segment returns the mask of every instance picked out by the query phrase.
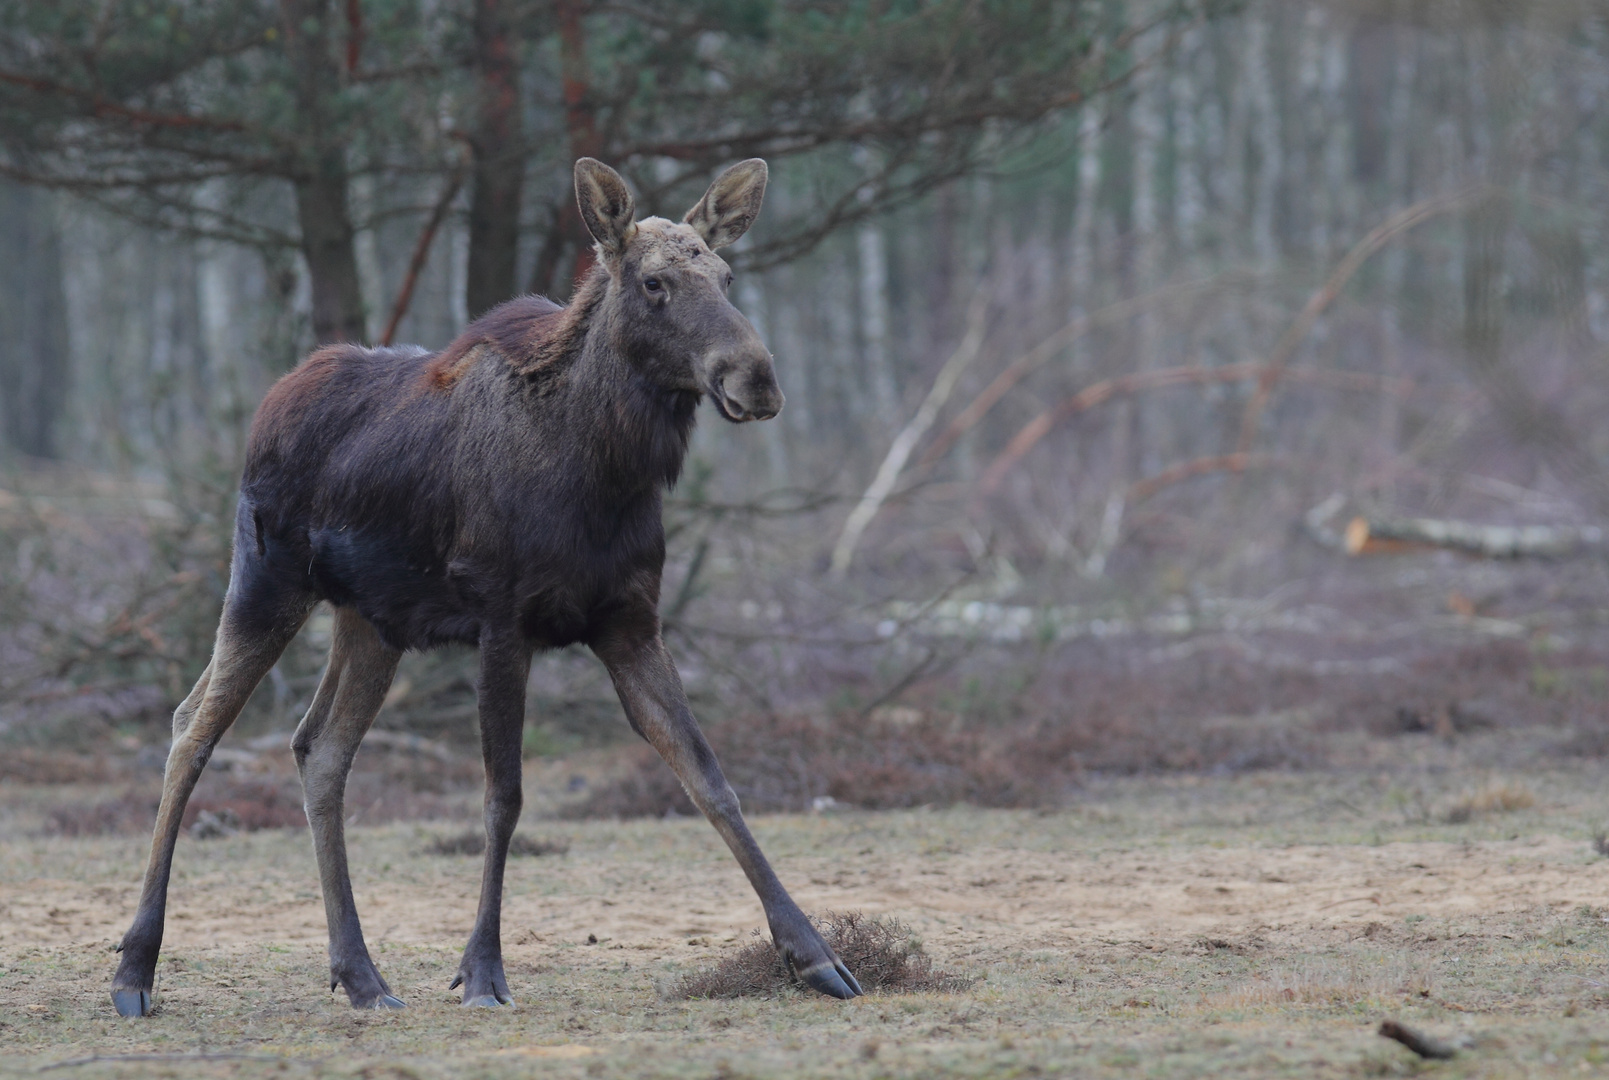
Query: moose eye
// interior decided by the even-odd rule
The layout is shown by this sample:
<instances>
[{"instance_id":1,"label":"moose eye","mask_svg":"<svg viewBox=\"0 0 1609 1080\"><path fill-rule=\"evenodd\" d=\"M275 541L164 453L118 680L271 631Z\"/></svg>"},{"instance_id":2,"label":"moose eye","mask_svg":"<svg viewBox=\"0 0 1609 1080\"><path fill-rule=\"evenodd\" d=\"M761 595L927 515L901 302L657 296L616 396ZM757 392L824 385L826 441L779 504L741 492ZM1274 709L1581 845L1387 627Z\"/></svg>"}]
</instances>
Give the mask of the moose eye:
<instances>
[{"instance_id":1,"label":"moose eye","mask_svg":"<svg viewBox=\"0 0 1609 1080\"><path fill-rule=\"evenodd\" d=\"M651 294L658 294L663 292L663 286L660 280L653 277L644 279L643 284L645 290Z\"/></svg>"},{"instance_id":2,"label":"moose eye","mask_svg":"<svg viewBox=\"0 0 1609 1080\"><path fill-rule=\"evenodd\" d=\"M734 275L730 272L728 272L725 277L725 284L727 288L730 288L734 280Z\"/></svg>"}]
</instances>

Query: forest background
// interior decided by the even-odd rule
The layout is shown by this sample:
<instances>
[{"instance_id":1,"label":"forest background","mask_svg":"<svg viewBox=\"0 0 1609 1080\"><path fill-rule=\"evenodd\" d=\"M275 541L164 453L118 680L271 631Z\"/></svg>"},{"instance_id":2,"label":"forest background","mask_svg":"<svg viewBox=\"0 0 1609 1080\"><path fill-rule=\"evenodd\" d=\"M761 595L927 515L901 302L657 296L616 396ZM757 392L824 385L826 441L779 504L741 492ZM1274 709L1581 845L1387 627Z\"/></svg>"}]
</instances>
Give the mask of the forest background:
<instances>
[{"instance_id":1,"label":"forest background","mask_svg":"<svg viewBox=\"0 0 1609 1080\"><path fill-rule=\"evenodd\" d=\"M724 0L668 5L549 0L5 1L0 18L0 733L8 769L36 780L52 761L165 747L167 716L205 663L225 584L232 503L250 414L268 385L320 341L447 343L473 316L522 291L563 298L590 256L572 200L572 160L596 155L627 175L645 212L679 216L724 163L762 155L773 167L765 213L733 254L736 300L771 345L789 405L775 422L733 429L706 414L669 510L666 635L746 806L1041 804L1066 799L1091 772L1306 769L1396 760L1404 739L1465 739L1501 764L1609 754L1609 581L1602 559L1609 448L1609 173L1604 172L1609 16L1591 2L1102 0ZM667 769L635 752L600 667L579 649L543 657L532 673L529 754L573 760L569 813L690 812ZM465 653L408 658L371 741L433 761L473 759L473 663ZM328 645L328 615L315 615L226 743L266 752L306 708ZM247 823L299 812L277 780L232 797ZM371 817L438 815L446 802L377 788ZM107 812L63 829L119 828L134 816Z\"/></svg>"}]
</instances>

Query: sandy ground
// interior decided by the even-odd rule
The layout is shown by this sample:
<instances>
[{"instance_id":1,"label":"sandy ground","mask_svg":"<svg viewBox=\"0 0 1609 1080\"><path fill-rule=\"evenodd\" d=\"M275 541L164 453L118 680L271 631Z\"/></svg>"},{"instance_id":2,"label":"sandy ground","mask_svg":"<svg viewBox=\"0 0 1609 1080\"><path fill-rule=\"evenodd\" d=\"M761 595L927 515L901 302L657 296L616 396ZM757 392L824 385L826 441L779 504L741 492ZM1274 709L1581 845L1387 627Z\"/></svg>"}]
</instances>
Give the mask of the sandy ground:
<instances>
[{"instance_id":1,"label":"sandy ground","mask_svg":"<svg viewBox=\"0 0 1609 1080\"><path fill-rule=\"evenodd\" d=\"M1597 777L1575 774L1520 780L1540 795L1534 807L1451 824L1427 810L1409 812L1395 782L1367 778L1112 784L1075 809L1049 814L965 810L760 818L755 831L804 908L895 916L913 928L942 967L983 978L975 992L882 1017L896 1033L863 1037L846 1062L908 1075L971 1075L978 1036L1048 1069L1065 1053L1097 1069L1139 1046L1165 1063L1180 1025L1212 1028L1221 1050L1278 1047L1281 1022L1307 1032L1285 1046L1346 1066L1341 1075L1408 1067L1369 1033L1388 1009L1455 1033L1512 1027L1503 1051L1465 1051L1470 1060L1570 1071L1609 1046L1569 1026L1606 1006L1609 864L1590 845ZM251 1025L286 1012L318 1017L310 1053L349 1015L321 983L325 927L306 835L286 829L180 845L158 988L162 1011L143 1026L109 1020L110 948L129 923L145 844L135 836L64 840L20 831L0 840L0 1034L32 1067L78 1056L197 1050L226 1029L226 1045L262 1047ZM527 823L526 835L566 837L568 854L512 861L503 923L510 980L523 1019L497 1049L582 1058L621 1075L680 1075L674 1062L632 1063L632 1042L671 1014L690 1075L711 1075L722 1038L786 1056L788 1038L811 1046L813 1016L830 1025L854 1009L800 995L779 1002L665 1004L655 992L677 973L714 960L762 926L759 907L737 867L704 822ZM352 831L351 848L358 903L375 956L399 993L436 1026L468 1023L445 989L475 913L480 860L423 853L449 826L397 825ZM1446 778L1408 803L1426 808L1490 778ZM440 1051L411 1043L402 1058L429 1073ZM1180 1076L1208 1064L1188 1040L1177 1051ZM795 1009L749 1029L742 1009ZM1136 1013L1130 1036L1097 1024ZM943 1068L911 1054L959 1053ZM1274 1011L1236 1037L1248 1011Z\"/></svg>"},{"instance_id":2,"label":"sandy ground","mask_svg":"<svg viewBox=\"0 0 1609 1080\"><path fill-rule=\"evenodd\" d=\"M1609 858L1584 863L1581 841L1543 834L1514 840L1394 842L1373 846L1220 847L1100 852L1048 844L1044 851L991 845L919 852L879 850L873 825L860 830L839 822L779 819L761 822L760 832L788 832L788 841L854 848L839 855L789 856L779 864L803 907L894 915L918 929L934 952L963 954L973 947L1074 947L1118 940L1172 945L1210 939L1236 941L1253 935L1352 934L1417 916L1458 923L1579 908L1609 901ZM689 941L733 941L763 926L757 901L740 873L696 822L568 830L574 849L566 856L514 860L504 910L511 955L588 939L670 958ZM168 946L323 943L326 929L311 854L284 836L185 844L169 910ZM63 873L79 841L10 852L8 883L0 888L0 948L105 946L122 936L137 900L137 877L87 883ZM479 858L420 856L421 868L358 867L358 899L371 942L442 946L461 943L471 928L479 887ZM360 834L352 845L355 863L425 830L394 827L383 839Z\"/></svg>"}]
</instances>

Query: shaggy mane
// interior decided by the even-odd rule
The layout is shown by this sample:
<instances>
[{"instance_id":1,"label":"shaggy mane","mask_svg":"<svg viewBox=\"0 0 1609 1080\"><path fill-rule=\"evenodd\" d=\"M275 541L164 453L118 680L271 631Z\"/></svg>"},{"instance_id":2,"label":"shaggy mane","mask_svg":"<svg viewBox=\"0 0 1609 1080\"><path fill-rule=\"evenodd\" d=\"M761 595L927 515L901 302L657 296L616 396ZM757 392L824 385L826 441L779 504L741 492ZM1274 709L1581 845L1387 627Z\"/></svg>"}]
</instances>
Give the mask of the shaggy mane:
<instances>
[{"instance_id":1,"label":"shaggy mane","mask_svg":"<svg viewBox=\"0 0 1609 1080\"><path fill-rule=\"evenodd\" d=\"M483 345L501 356L516 374L540 378L558 373L578 353L594 312L606 293L610 277L601 264L597 264L578 288L570 304L563 307L542 296L528 295L509 300L479 317L425 366L425 377L430 387L447 391L481 358Z\"/></svg>"}]
</instances>

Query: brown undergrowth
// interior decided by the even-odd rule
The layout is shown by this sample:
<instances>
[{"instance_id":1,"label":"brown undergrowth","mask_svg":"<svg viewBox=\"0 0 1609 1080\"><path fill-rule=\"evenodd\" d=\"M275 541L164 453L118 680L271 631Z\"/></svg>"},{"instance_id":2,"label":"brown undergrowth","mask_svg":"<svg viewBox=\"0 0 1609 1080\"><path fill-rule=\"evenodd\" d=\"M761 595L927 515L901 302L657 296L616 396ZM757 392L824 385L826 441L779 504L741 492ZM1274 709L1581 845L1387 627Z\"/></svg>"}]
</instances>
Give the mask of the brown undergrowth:
<instances>
[{"instance_id":1,"label":"brown undergrowth","mask_svg":"<svg viewBox=\"0 0 1609 1080\"><path fill-rule=\"evenodd\" d=\"M972 978L935 969L922 944L908 926L893 918L870 918L858 912L826 912L813 919L834 952L855 975L863 989L871 993L947 993L967 990L974 982ZM772 996L798 984L782 962L772 942L755 931L755 940L710 967L681 977L664 992L670 999L700 999Z\"/></svg>"},{"instance_id":2,"label":"brown undergrowth","mask_svg":"<svg viewBox=\"0 0 1609 1080\"><path fill-rule=\"evenodd\" d=\"M464 832L438 838L423 849L429 854L451 856L457 855L476 856L483 854L487 845L483 831L468 830ZM532 857L567 854L570 847L569 841L561 837L545 837L535 838L517 834L510 840L509 855Z\"/></svg>"},{"instance_id":3,"label":"brown undergrowth","mask_svg":"<svg viewBox=\"0 0 1609 1080\"><path fill-rule=\"evenodd\" d=\"M965 803L983 807L1043 807L1067 804L1089 777L1184 772L1228 773L1353 767L1358 745L1403 739L1458 745L1529 738L1520 732L1554 727L1571 751L1599 757L1587 743L1609 727L1609 710L1584 674L1600 656L1548 657L1544 668L1522 643L1501 642L1427 653L1396 671L1362 678L1345 668L1329 675L1274 670L1224 651L1155 663L1106 649L1049 659L1027 684L983 704L957 697L953 679L941 676L911 690L904 703L865 710L807 714L756 713L713 721L709 737L746 811L794 812L843 806L880 810ZM622 751L619 767L562 812L569 817L638 817L697 813L675 777L650 748L641 745Z\"/></svg>"}]
</instances>

